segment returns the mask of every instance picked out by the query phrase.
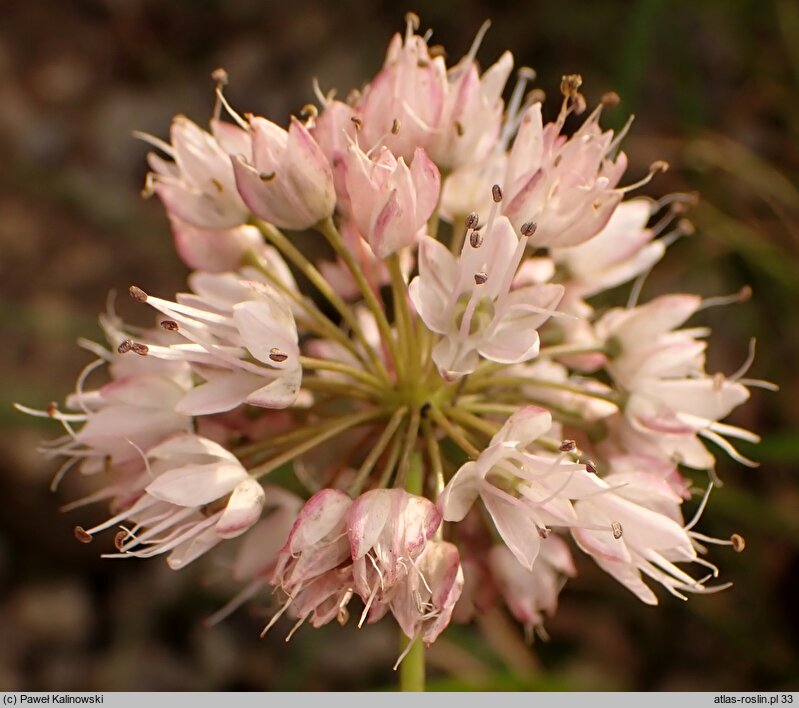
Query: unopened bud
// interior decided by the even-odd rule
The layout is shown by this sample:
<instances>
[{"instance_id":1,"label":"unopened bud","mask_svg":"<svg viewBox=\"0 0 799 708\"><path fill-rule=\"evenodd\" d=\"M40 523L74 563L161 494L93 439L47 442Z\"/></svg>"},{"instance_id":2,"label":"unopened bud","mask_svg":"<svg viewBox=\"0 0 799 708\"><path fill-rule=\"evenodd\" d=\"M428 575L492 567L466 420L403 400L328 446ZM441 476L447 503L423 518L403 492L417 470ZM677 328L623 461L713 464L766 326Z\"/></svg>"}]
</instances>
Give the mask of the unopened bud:
<instances>
[{"instance_id":1,"label":"unopened bud","mask_svg":"<svg viewBox=\"0 0 799 708\"><path fill-rule=\"evenodd\" d=\"M129 288L129 293L132 299L137 302L142 303L146 302L148 297L145 291L135 285L131 285Z\"/></svg>"},{"instance_id":2,"label":"unopened bud","mask_svg":"<svg viewBox=\"0 0 799 708\"><path fill-rule=\"evenodd\" d=\"M497 184L492 185L492 197L494 202L497 203L501 202L503 197L503 193L501 187Z\"/></svg>"}]
</instances>

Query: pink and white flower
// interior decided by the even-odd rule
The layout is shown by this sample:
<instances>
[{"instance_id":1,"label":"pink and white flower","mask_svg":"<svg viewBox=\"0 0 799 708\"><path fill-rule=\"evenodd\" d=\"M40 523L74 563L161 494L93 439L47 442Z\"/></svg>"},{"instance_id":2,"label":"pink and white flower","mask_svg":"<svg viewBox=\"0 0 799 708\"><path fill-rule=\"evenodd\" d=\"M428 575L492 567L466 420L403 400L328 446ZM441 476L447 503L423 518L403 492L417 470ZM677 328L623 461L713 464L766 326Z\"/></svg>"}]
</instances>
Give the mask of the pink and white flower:
<instances>
[{"instance_id":1,"label":"pink and white flower","mask_svg":"<svg viewBox=\"0 0 799 708\"><path fill-rule=\"evenodd\" d=\"M421 148L416 149L409 167L403 158L396 159L387 147L381 148L376 159L372 159L356 145L351 144L345 162L345 179L349 201L349 209L355 224L378 258L382 259L416 242L420 230L424 228L438 201L440 185L440 176L436 167Z\"/></svg>"},{"instance_id":2,"label":"pink and white flower","mask_svg":"<svg viewBox=\"0 0 799 708\"><path fill-rule=\"evenodd\" d=\"M409 285L409 295L419 315L430 330L443 336L433 350L433 358L443 377L453 379L475 371L480 357L503 364L515 364L535 357L539 347L538 328L551 316L563 293L563 287L556 284L534 285L511 290L511 286L529 236L517 237L509 221L499 216L474 238L466 237L459 260L455 258L444 245L427 236L420 243L419 274Z\"/></svg>"},{"instance_id":3,"label":"pink and white flower","mask_svg":"<svg viewBox=\"0 0 799 708\"><path fill-rule=\"evenodd\" d=\"M567 579L576 575L576 571L568 545L558 536L554 534L542 541L538 555L531 569L522 566L507 547L502 545L493 546L489 554L489 563L494 579L510 612L524 626L526 635L531 639L535 630L543 631L544 615L552 617L557 609L558 597Z\"/></svg>"},{"instance_id":4,"label":"pink and white flower","mask_svg":"<svg viewBox=\"0 0 799 708\"><path fill-rule=\"evenodd\" d=\"M190 277L193 293L178 295L176 303L147 295L137 288L131 290L135 298L152 306L168 317L166 326L182 336L187 342L168 346L146 345L146 353L158 358L187 361L207 382L193 389L179 401L176 410L193 415L204 415L229 410L244 403L271 408L284 408L294 404L299 392L302 373L300 364L297 329L290 305L275 289L261 280L249 279L237 273L209 273L197 272ZM250 269L246 273L257 278L257 271Z\"/></svg>"},{"instance_id":5,"label":"pink and white flower","mask_svg":"<svg viewBox=\"0 0 799 708\"><path fill-rule=\"evenodd\" d=\"M238 144L234 135L232 140L229 133L238 129L218 121L212 121L212 133L208 133L184 116L177 116L173 121L170 133L171 145L145 134L138 135L167 154L173 161L168 161L153 152L148 155L148 162L153 171L148 177L148 188L159 196L171 216L201 229L222 230L237 227L246 222L249 212L237 190L228 150Z\"/></svg>"},{"instance_id":6,"label":"pink and white flower","mask_svg":"<svg viewBox=\"0 0 799 708\"><path fill-rule=\"evenodd\" d=\"M280 228L296 230L306 229L331 216L335 208L336 198L331 168L324 153L304 125L293 116L288 131L261 117L251 117L249 127L252 148L250 153L233 154L232 161L237 187L244 201L253 213Z\"/></svg>"}]
</instances>

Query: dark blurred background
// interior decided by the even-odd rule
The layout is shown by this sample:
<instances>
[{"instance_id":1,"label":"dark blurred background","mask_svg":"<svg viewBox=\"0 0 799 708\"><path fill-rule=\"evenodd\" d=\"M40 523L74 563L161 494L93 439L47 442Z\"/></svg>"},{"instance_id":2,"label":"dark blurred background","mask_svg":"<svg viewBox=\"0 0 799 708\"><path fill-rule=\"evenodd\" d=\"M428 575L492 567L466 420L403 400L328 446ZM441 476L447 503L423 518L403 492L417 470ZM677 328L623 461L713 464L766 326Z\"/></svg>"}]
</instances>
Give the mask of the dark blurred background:
<instances>
[{"instance_id":1,"label":"dark blurred background","mask_svg":"<svg viewBox=\"0 0 799 708\"><path fill-rule=\"evenodd\" d=\"M89 547L74 542L72 526L102 518L100 508L60 514L57 508L78 493L73 479L52 495L47 486L54 470L34 450L39 440L58 431L11 409L13 400L39 406L64 398L89 355L75 346L76 337L100 338L95 319L112 287L123 292L131 282L166 295L182 288L185 271L172 250L168 227L158 202L140 200L146 147L130 137L135 128L166 137L171 116L182 112L202 124L212 108L211 70L224 65L232 79L227 94L235 106L282 122L311 98L311 77L345 94L377 72L390 34L402 29L405 10L415 10L454 60L463 55L484 18L494 22L478 56L485 67L509 47L519 64L535 67L553 119L561 74L579 71L589 104L611 89L623 97L605 122L618 128L631 112L637 116L626 145L633 180L655 159L667 159L673 168L643 191L656 197L674 190L699 191L702 200L690 215L698 231L675 244L647 282L643 298L683 289L716 296L751 284L755 296L744 305L711 310L702 317L714 327L709 369L732 373L745 358L749 337L758 337L758 357L751 374L780 383L780 394L757 391L731 421L762 433L763 444L743 450L763 463L754 471L721 458L719 472L726 485L714 493L702 530L724 537L735 531L748 539L743 555L720 548L713 556L734 589L683 603L661 592L661 607L649 609L582 558L579 577L566 587L558 615L547 624L552 640L525 647L520 629L500 610L470 627L451 627L430 654L431 687L461 689L777 690L799 688L799 429L799 4L793 0L638 0L494 2L431 0L406 6L392 2L271 2L263 0L2 0L0 27L0 376L0 690L183 689L352 689L391 687L397 646L394 627L302 629L287 646L281 630L259 641L267 598L209 630L200 622L232 594L222 558L172 573L162 561L100 561L101 541ZM141 323L142 315L121 298L121 313Z\"/></svg>"}]
</instances>

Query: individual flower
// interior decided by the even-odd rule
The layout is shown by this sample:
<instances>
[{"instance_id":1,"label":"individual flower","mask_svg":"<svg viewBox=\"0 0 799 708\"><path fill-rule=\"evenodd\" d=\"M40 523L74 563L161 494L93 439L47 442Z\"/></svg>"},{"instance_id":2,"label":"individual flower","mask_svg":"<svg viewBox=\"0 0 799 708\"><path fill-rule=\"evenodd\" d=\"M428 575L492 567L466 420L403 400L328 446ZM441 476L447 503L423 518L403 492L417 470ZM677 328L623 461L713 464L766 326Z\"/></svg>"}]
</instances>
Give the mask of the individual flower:
<instances>
[{"instance_id":1,"label":"individual flower","mask_svg":"<svg viewBox=\"0 0 799 708\"><path fill-rule=\"evenodd\" d=\"M280 228L296 230L306 229L331 216L335 207L336 198L331 167L321 149L304 125L293 116L288 131L261 117L252 117L248 123L251 140L251 152L234 154L232 158L236 182L242 198L253 213Z\"/></svg>"},{"instance_id":2,"label":"individual flower","mask_svg":"<svg viewBox=\"0 0 799 708\"><path fill-rule=\"evenodd\" d=\"M511 614L524 626L527 637L532 639L534 630L543 631L544 615L553 616L557 610L558 596L567 578L576 576L576 571L569 548L565 541L558 536L553 534L542 541L538 555L531 569L522 566L506 546L496 545L489 551L489 563L493 577Z\"/></svg>"},{"instance_id":3,"label":"individual flower","mask_svg":"<svg viewBox=\"0 0 799 708\"><path fill-rule=\"evenodd\" d=\"M410 160L418 148L428 145L441 121L447 89L446 65L443 56L431 56L425 37L415 34L419 21L415 15L408 15L405 36L396 34L390 42L383 67L374 79L367 85L357 106L357 118L359 122L359 140L368 150L382 144L394 155Z\"/></svg>"},{"instance_id":4,"label":"individual flower","mask_svg":"<svg viewBox=\"0 0 799 708\"><path fill-rule=\"evenodd\" d=\"M390 598L395 586L407 575L414 572L415 561L425 549L427 543L440 525L441 515L435 504L426 498L410 494L404 489L374 489L360 496L354 501L347 514L347 531L350 544L353 567L354 587L366 604L365 615L375 601Z\"/></svg>"},{"instance_id":5,"label":"individual flower","mask_svg":"<svg viewBox=\"0 0 799 708\"><path fill-rule=\"evenodd\" d=\"M409 285L409 294L416 310L428 328L443 336L434 349L432 356L442 375L451 380L475 371L480 357L504 364L514 364L531 359L537 354L539 345L538 328L549 318L563 293L563 287L556 284L537 285L510 290L529 235L518 238L507 218L499 217L480 231L465 239L459 260L455 258L447 248L433 238L425 237L420 244L419 274Z\"/></svg>"},{"instance_id":6,"label":"individual flower","mask_svg":"<svg viewBox=\"0 0 799 708\"><path fill-rule=\"evenodd\" d=\"M592 496L606 488L597 476L588 472L585 465L567 462L542 452L531 452L527 449L552 428L552 417L547 410L533 406L527 406L511 416L476 460L465 463L450 481L438 501L445 521L461 521L479 495L498 532L523 568L532 569L537 558L542 540L548 536L551 526L571 526L578 520L571 500Z\"/></svg>"},{"instance_id":7,"label":"individual flower","mask_svg":"<svg viewBox=\"0 0 799 708\"><path fill-rule=\"evenodd\" d=\"M513 58L510 52L504 52L498 61L490 67L481 75L475 58L483 37L491 23L486 22L478 33L468 53L456 64L448 70L442 111L436 131L432 134L428 149L431 158L442 168L451 171L464 165L481 163L486 159L499 140L504 106L502 94L513 67Z\"/></svg>"},{"instance_id":8,"label":"individual flower","mask_svg":"<svg viewBox=\"0 0 799 708\"><path fill-rule=\"evenodd\" d=\"M438 201L440 176L437 169L420 147L416 149L409 167L403 158L396 159L388 148L381 148L376 159L372 159L354 143L349 147L345 164L346 173L345 178L350 210L355 224L377 257L382 259L417 241L419 231L424 228Z\"/></svg>"},{"instance_id":9,"label":"individual flower","mask_svg":"<svg viewBox=\"0 0 799 708\"><path fill-rule=\"evenodd\" d=\"M326 488L316 493L306 502L296 519L285 544L281 550L270 582L280 590L287 599L281 609L272 619L264 631L268 630L285 611L291 608L292 614L298 618L298 627L310 616L313 627L318 627L339 616L345 609L353 594L352 568L349 542L347 536L347 513L352 504L352 499L342 491Z\"/></svg>"},{"instance_id":10,"label":"individual flower","mask_svg":"<svg viewBox=\"0 0 799 708\"><path fill-rule=\"evenodd\" d=\"M299 360L298 334L290 305L275 289L260 280L252 280L235 273L196 273L190 277L193 293L178 296L176 303L150 296L134 286L130 292L137 301L146 302L169 318L162 326L183 336L186 343L167 346L145 345L136 352L161 358L190 362L195 372L205 378L205 383L194 388L179 401L176 410L193 415L208 414L229 410L243 403L270 408L284 408L294 403L299 392L302 371ZM251 269L248 274L258 277Z\"/></svg>"},{"instance_id":11,"label":"individual flower","mask_svg":"<svg viewBox=\"0 0 799 708\"><path fill-rule=\"evenodd\" d=\"M222 446L193 434L185 433L173 436L146 452L146 468L139 477L140 492L131 504L103 523L88 530L77 527L75 536L87 543L97 532L128 522L114 540L118 553L106 557L149 557L169 552L168 563L172 569L182 568L225 539L233 538L243 533L257 522L266 498L260 483L250 477L237 458Z\"/></svg>"},{"instance_id":12,"label":"individual flower","mask_svg":"<svg viewBox=\"0 0 799 708\"><path fill-rule=\"evenodd\" d=\"M464 578L460 563L458 549L454 544L443 541L429 541L414 566L413 572L406 574L393 595L390 604L392 613L407 637L412 640L418 637L428 646L434 642L449 623L464 585ZM397 664L404 658L401 654Z\"/></svg>"},{"instance_id":13,"label":"individual flower","mask_svg":"<svg viewBox=\"0 0 799 708\"><path fill-rule=\"evenodd\" d=\"M184 116L177 116L173 121L170 132L171 145L145 134L138 135L166 153L173 161L168 161L153 152L148 155L148 161L153 172L149 175L147 189L157 194L172 217L201 229L212 230L231 229L247 222L249 211L239 194L226 147L233 147L235 143L227 135L236 128L217 121L212 122L212 133L208 133Z\"/></svg>"},{"instance_id":14,"label":"individual flower","mask_svg":"<svg viewBox=\"0 0 799 708\"><path fill-rule=\"evenodd\" d=\"M652 268L665 254L665 243L661 240L653 240L655 232L646 226L652 212L653 204L649 199L639 198L620 203L604 227L596 236L576 246L551 249L551 256L561 270L568 287L574 290L582 297L587 298L628 281Z\"/></svg>"}]
</instances>

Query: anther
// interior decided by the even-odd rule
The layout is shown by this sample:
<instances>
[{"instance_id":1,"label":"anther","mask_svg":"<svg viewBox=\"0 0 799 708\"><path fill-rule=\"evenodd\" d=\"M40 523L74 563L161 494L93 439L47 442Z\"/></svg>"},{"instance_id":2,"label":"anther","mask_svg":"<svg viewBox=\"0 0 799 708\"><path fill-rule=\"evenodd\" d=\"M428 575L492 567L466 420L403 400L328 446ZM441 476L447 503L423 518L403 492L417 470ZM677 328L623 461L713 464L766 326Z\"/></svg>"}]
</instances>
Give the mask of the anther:
<instances>
[{"instance_id":1,"label":"anther","mask_svg":"<svg viewBox=\"0 0 799 708\"><path fill-rule=\"evenodd\" d=\"M399 134L401 126L401 123L399 119L395 118L392 123L391 132L394 136L395 135Z\"/></svg>"},{"instance_id":2,"label":"anther","mask_svg":"<svg viewBox=\"0 0 799 708\"><path fill-rule=\"evenodd\" d=\"M212 184L219 193L222 193L224 190L223 184L220 180L216 178L212 178L211 181Z\"/></svg>"},{"instance_id":3,"label":"anther","mask_svg":"<svg viewBox=\"0 0 799 708\"><path fill-rule=\"evenodd\" d=\"M532 237L535 233L537 229L537 224L534 222L526 222L522 224L520 231L522 235L528 237Z\"/></svg>"},{"instance_id":4,"label":"anther","mask_svg":"<svg viewBox=\"0 0 799 708\"><path fill-rule=\"evenodd\" d=\"M723 388L723 384L725 383L726 379L725 375L721 372L716 372L713 376L712 381L714 390L719 391Z\"/></svg>"},{"instance_id":5,"label":"anther","mask_svg":"<svg viewBox=\"0 0 799 708\"><path fill-rule=\"evenodd\" d=\"M409 24L414 31L419 29L420 25L420 17L413 11L406 13L405 18L406 23Z\"/></svg>"},{"instance_id":6,"label":"anther","mask_svg":"<svg viewBox=\"0 0 799 708\"><path fill-rule=\"evenodd\" d=\"M56 416L58 412L58 405L55 401L51 401L47 407L47 413L52 419Z\"/></svg>"},{"instance_id":7,"label":"anther","mask_svg":"<svg viewBox=\"0 0 799 708\"><path fill-rule=\"evenodd\" d=\"M227 71L223 68L220 67L211 72L211 76L212 80L216 82L218 86L226 86L229 82L229 77Z\"/></svg>"},{"instance_id":8,"label":"anther","mask_svg":"<svg viewBox=\"0 0 799 708\"><path fill-rule=\"evenodd\" d=\"M130 296L133 300L137 302L142 303L146 302L148 297L147 293L137 286L132 284L129 288L129 292Z\"/></svg>"},{"instance_id":9,"label":"anther","mask_svg":"<svg viewBox=\"0 0 799 708\"><path fill-rule=\"evenodd\" d=\"M357 130L359 131L361 130L363 126L363 122L360 118L356 116L351 116L351 120Z\"/></svg>"},{"instance_id":10,"label":"anther","mask_svg":"<svg viewBox=\"0 0 799 708\"><path fill-rule=\"evenodd\" d=\"M476 228L479 222L479 217L476 212L472 212L467 216L465 221L465 225L467 229L472 229Z\"/></svg>"},{"instance_id":11,"label":"anther","mask_svg":"<svg viewBox=\"0 0 799 708\"><path fill-rule=\"evenodd\" d=\"M304 105L300 111L301 116L307 119L311 119L316 118L319 114L318 108L315 104L309 103Z\"/></svg>"},{"instance_id":12,"label":"anther","mask_svg":"<svg viewBox=\"0 0 799 708\"><path fill-rule=\"evenodd\" d=\"M752 288L748 285L744 285L740 290L738 294L738 298L739 302L743 303L749 301L752 296Z\"/></svg>"},{"instance_id":13,"label":"anther","mask_svg":"<svg viewBox=\"0 0 799 708\"><path fill-rule=\"evenodd\" d=\"M537 527L537 529L539 536L543 539L544 539L548 538L551 533L552 529L548 527L544 526L545 527Z\"/></svg>"},{"instance_id":14,"label":"anther","mask_svg":"<svg viewBox=\"0 0 799 708\"><path fill-rule=\"evenodd\" d=\"M590 460L586 460L584 464L585 464L585 468L588 473L593 474L597 474L597 470L594 462Z\"/></svg>"},{"instance_id":15,"label":"anther","mask_svg":"<svg viewBox=\"0 0 799 708\"><path fill-rule=\"evenodd\" d=\"M117 352L120 354L126 353L132 349L133 342L129 339L126 339L121 342L117 348Z\"/></svg>"},{"instance_id":16,"label":"anther","mask_svg":"<svg viewBox=\"0 0 799 708\"><path fill-rule=\"evenodd\" d=\"M734 551L738 553L745 551L746 544L745 539L739 534L736 533L731 535L730 540L732 546Z\"/></svg>"},{"instance_id":17,"label":"anther","mask_svg":"<svg viewBox=\"0 0 799 708\"><path fill-rule=\"evenodd\" d=\"M435 58L439 57L446 58L447 54L445 48L441 45L434 45L429 47L428 51L430 58Z\"/></svg>"},{"instance_id":18,"label":"anther","mask_svg":"<svg viewBox=\"0 0 799 708\"><path fill-rule=\"evenodd\" d=\"M473 230L470 234L469 239L470 244L472 248L478 248L482 245L483 241L483 237L481 233L477 230Z\"/></svg>"},{"instance_id":19,"label":"anther","mask_svg":"<svg viewBox=\"0 0 799 708\"><path fill-rule=\"evenodd\" d=\"M577 446L575 440L562 440L559 450L562 452L573 452Z\"/></svg>"},{"instance_id":20,"label":"anther","mask_svg":"<svg viewBox=\"0 0 799 708\"><path fill-rule=\"evenodd\" d=\"M661 172L665 173L669 168L669 163L664 160L657 160L651 164L649 169L651 173L655 174L656 173Z\"/></svg>"},{"instance_id":21,"label":"anther","mask_svg":"<svg viewBox=\"0 0 799 708\"><path fill-rule=\"evenodd\" d=\"M678 221L676 225L677 230L682 234L686 236L690 236L694 234L696 229L694 225L688 218L683 218Z\"/></svg>"},{"instance_id":22,"label":"anther","mask_svg":"<svg viewBox=\"0 0 799 708\"><path fill-rule=\"evenodd\" d=\"M492 197L494 202L497 203L501 202L503 197L503 193L501 187L497 184L492 185Z\"/></svg>"},{"instance_id":23,"label":"anther","mask_svg":"<svg viewBox=\"0 0 799 708\"><path fill-rule=\"evenodd\" d=\"M75 526L73 532L75 537L78 541L82 543L87 544L92 542L93 538L83 527L79 526Z\"/></svg>"},{"instance_id":24,"label":"anther","mask_svg":"<svg viewBox=\"0 0 799 708\"><path fill-rule=\"evenodd\" d=\"M136 342L131 342L130 350L140 356L144 356L148 355L149 351L149 347L145 344Z\"/></svg>"},{"instance_id":25,"label":"anther","mask_svg":"<svg viewBox=\"0 0 799 708\"><path fill-rule=\"evenodd\" d=\"M479 272L474 274L474 280L475 284L480 285L484 284L488 278L487 274L484 272Z\"/></svg>"},{"instance_id":26,"label":"anther","mask_svg":"<svg viewBox=\"0 0 799 708\"><path fill-rule=\"evenodd\" d=\"M526 101L532 104L537 103L544 103L546 98L546 94L544 90L539 88L536 88L527 93Z\"/></svg>"},{"instance_id":27,"label":"anther","mask_svg":"<svg viewBox=\"0 0 799 708\"><path fill-rule=\"evenodd\" d=\"M584 113L587 107L587 103L585 98L582 93L577 92L572 99L572 104L573 110L575 115L580 115Z\"/></svg>"},{"instance_id":28,"label":"anther","mask_svg":"<svg viewBox=\"0 0 799 708\"><path fill-rule=\"evenodd\" d=\"M614 539L618 540L622 537L623 531L621 523L617 521L611 522L611 528Z\"/></svg>"},{"instance_id":29,"label":"anther","mask_svg":"<svg viewBox=\"0 0 799 708\"><path fill-rule=\"evenodd\" d=\"M261 181L265 183L271 182L276 178L276 174L273 170L269 172L261 172L258 176Z\"/></svg>"},{"instance_id":30,"label":"anther","mask_svg":"<svg viewBox=\"0 0 799 708\"><path fill-rule=\"evenodd\" d=\"M128 532L124 531L119 531L114 538L114 545L117 550L121 551L128 537Z\"/></svg>"},{"instance_id":31,"label":"anther","mask_svg":"<svg viewBox=\"0 0 799 708\"><path fill-rule=\"evenodd\" d=\"M279 363L286 361L288 359L288 355L284 353L277 348L271 348L269 356L270 360Z\"/></svg>"},{"instance_id":32,"label":"anther","mask_svg":"<svg viewBox=\"0 0 799 708\"><path fill-rule=\"evenodd\" d=\"M610 91L603 94L600 100L601 105L605 108L612 108L618 105L621 100L619 94L614 91Z\"/></svg>"},{"instance_id":33,"label":"anther","mask_svg":"<svg viewBox=\"0 0 799 708\"><path fill-rule=\"evenodd\" d=\"M530 81L535 80L537 73L532 67L523 66L518 69L517 73L517 77L519 80Z\"/></svg>"},{"instance_id":34,"label":"anther","mask_svg":"<svg viewBox=\"0 0 799 708\"><path fill-rule=\"evenodd\" d=\"M179 327L178 323L173 320L164 320L160 322L160 326L164 329L168 331L178 331Z\"/></svg>"},{"instance_id":35,"label":"anther","mask_svg":"<svg viewBox=\"0 0 799 708\"><path fill-rule=\"evenodd\" d=\"M560 88L562 94L566 97L573 98L577 93L582 83L582 77L578 74L569 74L562 77Z\"/></svg>"},{"instance_id":36,"label":"anther","mask_svg":"<svg viewBox=\"0 0 799 708\"><path fill-rule=\"evenodd\" d=\"M345 100L348 106L355 106L360 100L362 93L357 89L352 89L348 94ZM353 122L357 122L354 119Z\"/></svg>"},{"instance_id":37,"label":"anther","mask_svg":"<svg viewBox=\"0 0 799 708\"><path fill-rule=\"evenodd\" d=\"M458 120L454 121L454 126L456 134L459 138L463 136L465 131L462 123Z\"/></svg>"}]
</instances>

